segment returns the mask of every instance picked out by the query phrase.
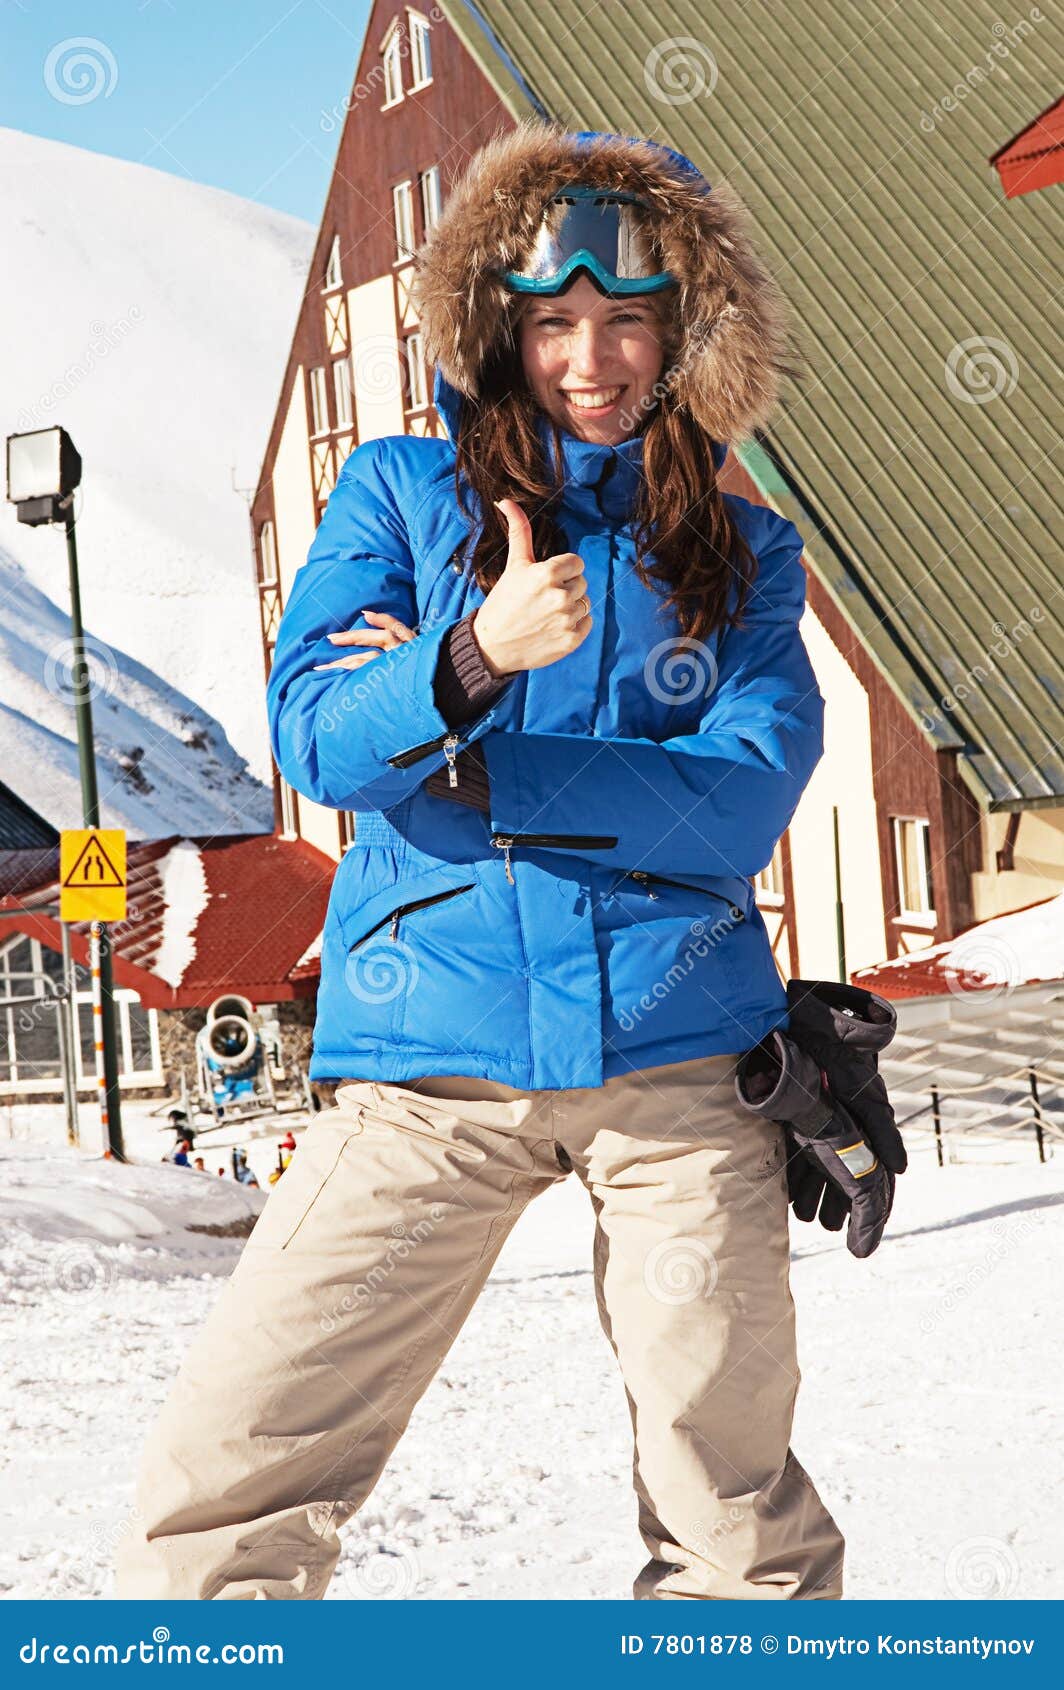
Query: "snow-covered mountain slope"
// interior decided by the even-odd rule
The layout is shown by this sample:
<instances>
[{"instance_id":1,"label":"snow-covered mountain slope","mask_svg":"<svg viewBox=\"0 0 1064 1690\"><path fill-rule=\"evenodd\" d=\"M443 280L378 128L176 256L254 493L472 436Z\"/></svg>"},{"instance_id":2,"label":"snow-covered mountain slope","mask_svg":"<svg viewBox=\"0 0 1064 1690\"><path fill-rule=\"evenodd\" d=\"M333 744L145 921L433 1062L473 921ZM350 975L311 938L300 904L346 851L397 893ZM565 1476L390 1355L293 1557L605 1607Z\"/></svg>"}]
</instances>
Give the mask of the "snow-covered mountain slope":
<instances>
[{"instance_id":1,"label":"snow-covered mountain slope","mask_svg":"<svg viewBox=\"0 0 1064 1690\"><path fill-rule=\"evenodd\" d=\"M233 195L134 164L0 127L0 188L5 210L5 263L0 269L0 428L4 435L60 424L71 434L85 466L77 505L83 614L121 722L111 722L107 700L97 699L97 729L118 754L170 755L171 742L187 746L172 772L176 786L116 792L111 818L144 833L210 830L218 792L259 819L225 824L224 832L269 825L269 805L253 798L250 779L270 779L262 664L248 516L314 240L311 226ZM65 670L66 555L61 528L20 526L6 500L0 503L0 624L8 636L0 650L0 770L21 796L51 817L53 792L76 768L73 711L47 707L41 720L42 689L68 700ZM196 789L194 742L204 742L199 757L206 809L186 808ZM64 801L64 821L81 820ZM27 651L38 667L26 675Z\"/></svg>"},{"instance_id":2,"label":"snow-covered mountain slope","mask_svg":"<svg viewBox=\"0 0 1064 1690\"><path fill-rule=\"evenodd\" d=\"M102 826L125 827L131 837L154 837L178 827L198 835L270 831L273 819L272 795L235 753L218 722L183 693L160 679L151 669L118 649L89 640L93 725ZM82 807L71 676L70 624L65 613L35 587L18 564L0 546L0 768L4 782L57 828L81 825Z\"/></svg>"}]
</instances>

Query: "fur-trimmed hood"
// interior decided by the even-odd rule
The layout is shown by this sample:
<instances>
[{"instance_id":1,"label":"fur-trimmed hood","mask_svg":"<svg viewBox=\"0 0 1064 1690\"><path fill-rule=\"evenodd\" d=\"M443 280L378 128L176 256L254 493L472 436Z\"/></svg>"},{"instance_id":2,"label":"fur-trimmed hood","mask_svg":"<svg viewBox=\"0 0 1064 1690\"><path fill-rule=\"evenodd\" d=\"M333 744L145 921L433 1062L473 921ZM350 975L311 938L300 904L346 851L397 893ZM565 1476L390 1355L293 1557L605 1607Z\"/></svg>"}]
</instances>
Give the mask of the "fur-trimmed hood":
<instances>
[{"instance_id":1,"label":"fur-trimmed hood","mask_svg":"<svg viewBox=\"0 0 1064 1690\"><path fill-rule=\"evenodd\" d=\"M728 186L712 188L690 160L658 143L610 134L568 132L559 125L531 119L480 148L453 189L439 219L416 255L413 297L420 318L426 353L442 377L460 393L476 398L483 359L506 326L515 299L495 272L518 263L532 248L546 204L556 190L574 181L638 194L650 207L650 231L669 270L677 277L681 342L671 389L716 442L738 440L767 425L777 404L780 379L789 367L786 322L781 296L751 244L745 207Z\"/></svg>"}]
</instances>

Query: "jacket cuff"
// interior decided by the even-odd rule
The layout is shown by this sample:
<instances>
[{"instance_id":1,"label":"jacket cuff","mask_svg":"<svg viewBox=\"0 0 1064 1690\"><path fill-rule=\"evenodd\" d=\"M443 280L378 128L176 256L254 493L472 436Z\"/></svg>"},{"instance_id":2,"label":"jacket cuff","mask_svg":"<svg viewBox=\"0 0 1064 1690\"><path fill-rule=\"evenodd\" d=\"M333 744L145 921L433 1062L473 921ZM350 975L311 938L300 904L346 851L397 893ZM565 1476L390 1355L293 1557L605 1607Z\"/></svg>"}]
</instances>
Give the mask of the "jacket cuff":
<instances>
[{"instance_id":1,"label":"jacket cuff","mask_svg":"<svg viewBox=\"0 0 1064 1690\"><path fill-rule=\"evenodd\" d=\"M472 627L475 610L451 627L440 645L434 680L434 697L437 709L449 727L460 727L483 710L510 684L511 676L496 677L489 670L478 645Z\"/></svg>"}]
</instances>

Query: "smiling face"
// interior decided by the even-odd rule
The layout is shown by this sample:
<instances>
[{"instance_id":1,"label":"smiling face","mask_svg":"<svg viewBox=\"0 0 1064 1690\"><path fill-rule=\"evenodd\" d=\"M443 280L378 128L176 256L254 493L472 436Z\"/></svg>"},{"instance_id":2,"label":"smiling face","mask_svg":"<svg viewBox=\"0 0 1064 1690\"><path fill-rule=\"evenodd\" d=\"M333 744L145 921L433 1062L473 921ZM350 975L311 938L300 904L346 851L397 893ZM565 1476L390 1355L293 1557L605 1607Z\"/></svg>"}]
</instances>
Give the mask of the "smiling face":
<instances>
[{"instance_id":1,"label":"smiling face","mask_svg":"<svg viewBox=\"0 0 1064 1690\"><path fill-rule=\"evenodd\" d=\"M664 365L662 321L652 295L607 297L583 274L560 297L532 297L520 314L517 338L526 379L540 407L565 431L591 443L615 445L634 434L648 416L655 402L653 391Z\"/></svg>"}]
</instances>

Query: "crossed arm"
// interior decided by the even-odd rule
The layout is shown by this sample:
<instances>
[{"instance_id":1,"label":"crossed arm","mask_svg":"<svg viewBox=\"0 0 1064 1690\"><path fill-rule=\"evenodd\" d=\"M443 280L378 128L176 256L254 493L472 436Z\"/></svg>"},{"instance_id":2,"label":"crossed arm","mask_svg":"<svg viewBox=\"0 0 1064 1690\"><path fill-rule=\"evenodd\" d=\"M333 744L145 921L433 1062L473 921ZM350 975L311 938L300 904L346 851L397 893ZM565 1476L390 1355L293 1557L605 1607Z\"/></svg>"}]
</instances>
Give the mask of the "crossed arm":
<instances>
[{"instance_id":1,"label":"crossed arm","mask_svg":"<svg viewBox=\"0 0 1064 1690\"><path fill-rule=\"evenodd\" d=\"M800 539L791 525L767 512L758 574L743 627L726 629L719 642L717 678L696 731L657 742L646 738L599 738L496 729L496 709L508 682L478 693L471 721L452 700L448 720L445 674L461 623L418 631L413 562L402 518L367 447L349 458L283 617L268 697L275 754L283 774L297 790L336 808L387 809L428 779L430 790L453 796L432 774L445 768L444 740L457 732L464 748L477 743L493 832L503 835L543 834L571 852L571 840L593 837L616 841L593 852L596 862L660 872L754 873L767 863L823 750L823 701L797 627L806 594ZM409 747L419 755L402 767L388 760ZM351 626L351 604L372 605L360 614L364 627ZM336 499L345 475L360 497Z\"/></svg>"}]
</instances>

